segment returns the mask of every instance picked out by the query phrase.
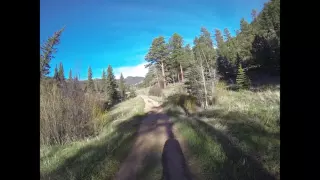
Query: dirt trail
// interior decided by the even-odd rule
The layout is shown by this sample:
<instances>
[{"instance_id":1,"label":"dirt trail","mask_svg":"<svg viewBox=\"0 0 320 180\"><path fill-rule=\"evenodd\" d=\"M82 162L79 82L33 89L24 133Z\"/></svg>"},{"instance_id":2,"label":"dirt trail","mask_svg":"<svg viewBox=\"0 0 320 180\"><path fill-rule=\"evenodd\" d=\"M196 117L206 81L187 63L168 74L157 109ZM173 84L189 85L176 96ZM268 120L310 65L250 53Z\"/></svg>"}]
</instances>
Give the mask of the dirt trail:
<instances>
[{"instance_id":1,"label":"dirt trail","mask_svg":"<svg viewBox=\"0 0 320 180\"><path fill-rule=\"evenodd\" d=\"M151 99L147 96L141 96L145 102L145 111L149 115L143 119L140 126L136 140L130 152L125 160L122 164L115 178L117 180L134 180L139 179L139 174L143 174L142 171L147 171L147 166L151 166L145 163L151 153L155 153L159 155L157 159L160 159L162 153L162 158L163 174L169 174L173 176L172 179L191 179L185 176L192 176L184 169L189 169L182 165L174 162L184 161L184 158L180 148L179 143L174 137L172 130L172 123L169 118L166 114L162 113L162 109L159 105L159 103ZM168 159L170 160L163 160Z\"/></svg>"}]
</instances>

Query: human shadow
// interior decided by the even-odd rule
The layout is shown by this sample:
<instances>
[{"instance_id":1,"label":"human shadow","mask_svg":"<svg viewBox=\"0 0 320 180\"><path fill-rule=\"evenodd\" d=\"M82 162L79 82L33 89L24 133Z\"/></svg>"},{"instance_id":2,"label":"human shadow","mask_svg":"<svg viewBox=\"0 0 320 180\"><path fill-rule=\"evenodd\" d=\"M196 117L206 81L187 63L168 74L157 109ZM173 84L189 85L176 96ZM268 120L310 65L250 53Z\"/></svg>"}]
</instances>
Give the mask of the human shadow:
<instances>
[{"instance_id":1,"label":"human shadow","mask_svg":"<svg viewBox=\"0 0 320 180\"><path fill-rule=\"evenodd\" d=\"M146 118L141 125L139 132L139 136L142 136L151 132L157 132L158 128L165 128L165 134L167 138L164 144L161 156L161 160L158 155L157 151L151 149L147 152L144 152L146 155L143 162L143 167L140 168L136 177L140 179L159 179L157 170L162 169L162 175L160 179L167 180L185 180L192 180L192 175L189 169L179 142L175 138L172 128L175 123L170 121L168 115L158 111L160 107L155 107L147 114ZM129 121L127 125L123 124L119 126L125 129L130 122ZM159 159L161 162L161 167L159 167Z\"/></svg>"},{"instance_id":2,"label":"human shadow","mask_svg":"<svg viewBox=\"0 0 320 180\"><path fill-rule=\"evenodd\" d=\"M178 140L176 140L174 134L172 130L172 126L173 124L172 123L166 126L166 130L168 138L165 143L163 148L162 155L162 162L163 172L162 179L165 180L189 180L193 179L190 171L186 162L186 160Z\"/></svg>"}]
</instances>

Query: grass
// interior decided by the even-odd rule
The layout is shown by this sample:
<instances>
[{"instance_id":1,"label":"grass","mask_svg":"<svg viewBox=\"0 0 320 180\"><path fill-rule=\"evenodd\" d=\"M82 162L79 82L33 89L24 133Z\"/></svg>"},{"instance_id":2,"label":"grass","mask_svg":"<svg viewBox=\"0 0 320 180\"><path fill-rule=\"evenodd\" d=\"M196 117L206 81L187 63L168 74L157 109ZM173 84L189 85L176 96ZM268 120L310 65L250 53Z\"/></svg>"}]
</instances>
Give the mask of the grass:
<instances>
[{"instance_id":1,"label":"grass","mask_svg":"<svg viewBox=\"0 0 320 180\"><path fill-rule=\"evenodd\" d=\"M160 152L157 150L151 149L143 161L143 166L138 172L136 176L138 180L160 180L162 177L162 171L161 156L161 152Z\"/></svg>"},{"instance_id":2,"label":"grass","mask_svg":"<svg viewBox=\"0 0 320 180\"><path fill-rule=\"evenodd\" d=\"M222 87L218 86L217 91L217 104L209 109L194 113L189 116L185 115L185 108L180 107L167 103L167 107L164 108L174 121L179 133L186 139L187 145L190 152L189 166L199 166L200 171L198 176L202 179L263 179L280 179L280 94L279 90L266 90L257 92L245 91L229 91ZM192 165L195 161L196 165Z\"/></svg>"},{"instance_id":3,"label":"grass","mask_svg":"<svg viewBox=\"0 0 320 180\"><path fill-rule=\"evenodd\" d=\"M144 102L139 96L119 104L106 114L103 116L105 117L102 121L104 127L99 135L93 138L64 145L48 146L42 146L40 149L40 169L41 179L108 179L112 179L118 170L121 163L127 155L133 144L136 136L135 136L141 121L143 118Z\"/></svg>"},{"instance_id":4,"label":"grass","mask_svg":"<svg viewBox=\"0 0 320 180\"><path fill-rule=\"evenodd\" d=\"M158 102L163 103L168 96L179 93L182 91L183 87L183 83L177 83L174 85L169 83L165 89L162 89L163 94L162 97L152 96L148 93L150 89L150 87L146 88L141 88L136 91L138 95L145 95L149 96L149 98Z\"/></svg>"}]
</instances>

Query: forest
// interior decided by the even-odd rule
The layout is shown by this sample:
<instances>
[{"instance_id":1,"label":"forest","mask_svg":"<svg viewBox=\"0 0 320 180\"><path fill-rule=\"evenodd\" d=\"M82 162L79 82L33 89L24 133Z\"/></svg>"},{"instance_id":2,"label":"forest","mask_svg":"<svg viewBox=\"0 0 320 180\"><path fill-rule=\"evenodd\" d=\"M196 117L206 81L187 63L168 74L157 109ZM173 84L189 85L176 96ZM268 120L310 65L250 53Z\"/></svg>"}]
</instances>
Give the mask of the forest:
<instances>
[{"instance_id":1,"label":"forest","mask_svg":"<svg viewBox=\"0 0 320 180\"><path fill-rule=\"evenodd\" d=\"M203 100L205 106L207 106L209 99L212 99L214 95L214 83L220 80L232 85L234 89L247 89L251 87L256 87L262 84L270 84L279 83L279 78L277 82L268 81L260 82L262 77L280 77L280 0L272 0L266 4L260 13L253 9L251 13L252 18L252 22L248 23L244 18L240 19L240 29L236 31L236 36L232 37L230 31L226 28L222 30L216 28L212 34L207 28L203 27L200 30L200 35L195 37L193 43L193 47L189 44L184 45L183 38L178 33L174 33L167 43L161 35L153 40L145 59L148 63L149 72L147 74L143 83L142 87L157 85L165 88L168 83L183 82L187 85L189 92L194 95Z\"/></svg>"}]
</instances>

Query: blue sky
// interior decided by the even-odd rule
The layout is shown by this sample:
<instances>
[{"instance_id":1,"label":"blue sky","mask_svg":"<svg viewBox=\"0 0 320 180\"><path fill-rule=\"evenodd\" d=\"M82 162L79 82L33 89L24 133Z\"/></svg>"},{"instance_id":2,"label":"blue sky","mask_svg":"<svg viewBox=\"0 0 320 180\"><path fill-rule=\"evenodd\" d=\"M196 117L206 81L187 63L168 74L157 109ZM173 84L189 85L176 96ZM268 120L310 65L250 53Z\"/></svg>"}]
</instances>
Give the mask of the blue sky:
<instances>
[{"instance_id":1,"label":"blue sky","mask_svg":"<svg viewBox=\"0 0 320 180\"><path fill-rule=\"evenodd\" d=\"M110 64L113 68L117 77L122 72L124 76L144 76L147 71L143 66L145 62L144 57L148 50L153 38L161 35L167 38L176 32L183 36L185 43L192 43L194 37L200 35L200 27L205 26L211 33L216 28L223 30L226 26L234 36L235 30L239 28L240 19L244 17L247 21L251 22L251 10L254 9L260 11L267 0L130 0L40 0L40 43L43 42L56 31L65 26L65 30L62 35L58 51L51 63L51 75L52 75L56 64L63 63L66 77L71 67L73 74L80 73L80 79L87 79L87 68L91 66L94 78L100 78L103 70Z\"/></svg>"}]
</instances>

